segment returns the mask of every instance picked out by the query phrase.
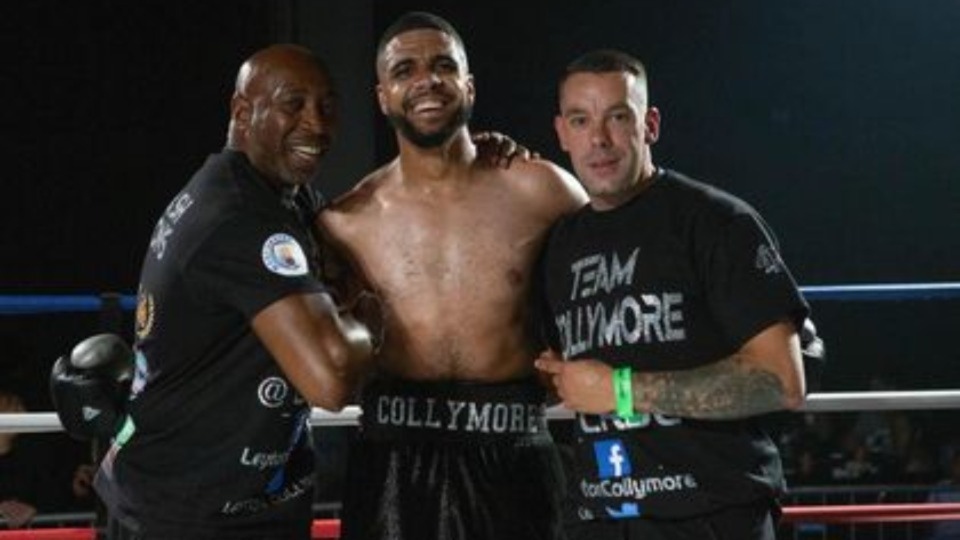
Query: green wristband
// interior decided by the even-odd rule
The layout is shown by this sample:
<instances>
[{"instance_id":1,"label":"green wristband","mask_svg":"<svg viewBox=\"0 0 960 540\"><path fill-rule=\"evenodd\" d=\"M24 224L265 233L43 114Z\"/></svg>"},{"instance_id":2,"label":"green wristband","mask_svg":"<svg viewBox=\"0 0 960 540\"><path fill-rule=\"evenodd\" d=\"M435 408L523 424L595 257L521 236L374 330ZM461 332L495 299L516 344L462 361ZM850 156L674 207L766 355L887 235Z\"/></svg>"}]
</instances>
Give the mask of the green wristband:
<instances>
[{"instance_id":1,"label":"green wristband","mask_svg":"<svg viewBox=\"0 0 960 540\"><path fill-rule=\"evenodd\" d=\"M617 416L623 419L630 419L634 416L632 382L632 369L627 365L626 367L615 368L613 372L613 382Z\"/></svg>"}]
</instances>

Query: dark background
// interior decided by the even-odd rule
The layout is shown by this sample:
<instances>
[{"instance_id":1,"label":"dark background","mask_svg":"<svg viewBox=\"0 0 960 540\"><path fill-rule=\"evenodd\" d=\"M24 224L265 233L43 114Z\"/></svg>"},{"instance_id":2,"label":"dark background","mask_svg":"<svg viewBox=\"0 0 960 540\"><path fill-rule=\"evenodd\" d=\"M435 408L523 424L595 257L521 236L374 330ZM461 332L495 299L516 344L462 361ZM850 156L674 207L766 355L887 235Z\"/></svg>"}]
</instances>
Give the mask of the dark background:
<instances>
[{"instance_id":1,"label":"dark background","mask_svg":"<svg viewBox=\"0 0 960 540\"><path fill-rule=\"evenodd\" d=\"M330 0L157 2L159 1L3 2L0 12L3 171L0 294L91 294L103 291L135 292L140 262L157 215L209 153L223 147L233 76L244 58L266 44L285 40L309 45L330 62L342 95L342 132L321 178L325 191L334 196L394 152L391 136L374 105L373 66L375 36L397 15L412 8L433 11L448 18L464 36L479 93L473 127L503 131L567 167L552 132L556 76L573 56L596 47L619 47L644 59L650 73L652 102L662 111L662 139L654 148L655 161L734 192L755 205L778 233L785 257L801 285L960 281L960 14L956 0L843 2L754 0L541 2L507 2ZM814 302L815 316L830 351L826 390L862 390L871 376L884 376L900 388L960 388L960 354L953 338L960 319L960 300L883 302ZM1 363L18 366L36 411L49 408L42 382L54 357L99 327L97 315L0 315Z\"/></svg>"}]
</instances>

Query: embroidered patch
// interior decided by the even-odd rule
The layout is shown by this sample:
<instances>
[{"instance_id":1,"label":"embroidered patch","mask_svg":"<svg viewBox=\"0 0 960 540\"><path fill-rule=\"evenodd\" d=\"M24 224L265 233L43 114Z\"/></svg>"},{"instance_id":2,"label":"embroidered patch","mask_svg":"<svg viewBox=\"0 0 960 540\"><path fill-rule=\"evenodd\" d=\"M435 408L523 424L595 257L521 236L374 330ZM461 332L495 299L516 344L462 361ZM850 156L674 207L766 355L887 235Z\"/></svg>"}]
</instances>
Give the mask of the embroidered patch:
<instances>
[{"instance_id":1,"label":"embroidered patch","mask_svg":"<svg viewBox=\"0 0 960 540\"><path fill-rule=\"evenodd\" d=\"M762 271L766 274L774 274L779 273L782 269L782 261L778 252L773 248L764 244L758 246L755 261L755 265L757 269Z\"/></svg>"},{"instance_id":2,"label":"embroidered patch","mask_svg":"<svg viewBox=\"0 0 960 540\"><path fill-rule=\"evenodd\" d=\"M266 268L277 274L285 276L295 276L306 275L309 269L305 253L294 237L284 233L277 233L270 236L265 242L262 249L262 259Z\"/></svg>"},{"instance_id":3,"label":"embroidered patch","mask_svg":"<svg viewBox=\"0 0 960 540\"><path fill-rule=\"evenodd\" d=\"M144 339L149 336L153 328L155 317L155 304L153 295L141 288L138 295L138 300L135 313L135 330L136 336L140 339Z\"/></svg>"}]
</instances>

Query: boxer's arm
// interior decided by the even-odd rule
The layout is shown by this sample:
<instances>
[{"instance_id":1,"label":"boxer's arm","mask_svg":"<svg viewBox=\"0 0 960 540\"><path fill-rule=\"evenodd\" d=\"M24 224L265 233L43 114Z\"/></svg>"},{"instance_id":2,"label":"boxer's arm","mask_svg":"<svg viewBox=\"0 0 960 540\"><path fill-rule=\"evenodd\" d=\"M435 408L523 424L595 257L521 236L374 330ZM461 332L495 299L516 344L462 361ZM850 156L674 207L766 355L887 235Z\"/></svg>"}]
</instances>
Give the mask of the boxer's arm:
<instances>
[{"instance_id":1,"label":"boxer's arm","mask_svg":"<svg viewBox=\"0 0 960 540\"><path fill-rule=\"evenodd\" d=\"M340 313L329 295L325 293L289 295L269 305L253 318L252 325L255 332L301 395L312 405L335 411L339 410L347 404L357 384L369 366L374 343L370 332L349 313Z\"/></svg>"},{"instance_id":2,"label":"boxer's arm","mask_svg":"<svg viewBox=\"0 0 960 540\"><path fill-rule=\"evenodd\" d=\"M589 198L585 190L576 178L564 169L550 162L543 162L549 165L553 178L551 182L552 186L551 193L553 206L551 210L555 213L554 218L571 213L583 207L589 202Z\"/></svg>"},{"instance_id":3,"label":"boxer's arm","mask_svg":"<svg viewBox=\"0 0 960 540\"><path fill-rule=\"evenodd\" d=\"M314 231L322 246L321 279L325 285L330 289L338 306L352 305L371 288L365 279L350 251L349 247L335 233L338 222L335 217L336 211L331 210L319 214L314 221Z\"/></svg>"},{"instance_id":4,"label":"boxer's arm","mask_svg":"<svg viewBox=\"0 0 960 540\"><path fill-rule=\"evenodd\" d=\"M518 176L519 184L535 204L535 211L550 223L562 216L573 212L581 208L589 202L589 197L577 179L564 169L547 160L539 159L517 163L511 166L510 172Z\"/></svg>"}]
</instances>

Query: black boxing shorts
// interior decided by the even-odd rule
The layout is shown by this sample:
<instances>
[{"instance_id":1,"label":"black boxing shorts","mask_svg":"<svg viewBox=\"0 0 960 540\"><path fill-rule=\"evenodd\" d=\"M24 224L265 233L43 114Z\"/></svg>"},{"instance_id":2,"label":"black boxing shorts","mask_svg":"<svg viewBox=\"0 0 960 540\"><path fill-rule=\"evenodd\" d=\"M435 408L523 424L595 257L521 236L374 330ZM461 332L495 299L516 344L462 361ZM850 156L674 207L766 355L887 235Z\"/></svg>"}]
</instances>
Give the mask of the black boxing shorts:
<instances>
[{"instance_id":1,"label":"black boxing shorts","mask_svg":"<svg viewBox=\"0 0 960 540\"><path fill-rule=\"evenodd\" d=\"M376 380L365 388L362 401L363 411L359 433L350 451L343 503L341 539L347 540L404 540L555 539L561 537L560 507L564 486L559 456L547 429L543 390L533 379L500 383L421 382Z\"/></svg>"}]
</instances>

